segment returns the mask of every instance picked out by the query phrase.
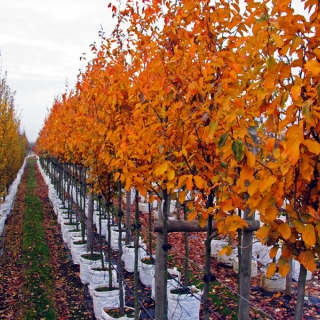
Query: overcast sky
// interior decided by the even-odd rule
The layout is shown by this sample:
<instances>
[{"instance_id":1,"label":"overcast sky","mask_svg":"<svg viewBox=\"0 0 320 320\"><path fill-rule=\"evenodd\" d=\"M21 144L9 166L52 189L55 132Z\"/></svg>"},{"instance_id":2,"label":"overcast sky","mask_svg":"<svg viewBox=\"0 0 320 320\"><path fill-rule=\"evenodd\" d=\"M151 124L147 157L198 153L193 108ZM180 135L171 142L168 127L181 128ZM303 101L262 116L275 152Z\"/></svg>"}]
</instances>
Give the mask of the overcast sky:
<instances>
[{"instance_id":1,"label":"overcast sky","mask_svg":"<svg viewBox=\"0 0 320 320\"><path fill-rule=\"evenodd\" d=\"M0 0L0 48L1 54L0 61L2 65L2 75L7 71L7 79L11 90L16 91L15 100L17 111L21 114L22 126L26 133L29 141L35 141L39 131L42 127L44 119L53 103L54 97L59 96L65 91L66 80L68 80L69 88L74 88L79 69L85 66L86 62L81 62L80 58L84 52L90 53L90 45L94 42L100 43L98 33L102 25L107 36L113 29L116 20L111 18L110 9L107 8L110 0Z\"/></svg>"}]
</instances>

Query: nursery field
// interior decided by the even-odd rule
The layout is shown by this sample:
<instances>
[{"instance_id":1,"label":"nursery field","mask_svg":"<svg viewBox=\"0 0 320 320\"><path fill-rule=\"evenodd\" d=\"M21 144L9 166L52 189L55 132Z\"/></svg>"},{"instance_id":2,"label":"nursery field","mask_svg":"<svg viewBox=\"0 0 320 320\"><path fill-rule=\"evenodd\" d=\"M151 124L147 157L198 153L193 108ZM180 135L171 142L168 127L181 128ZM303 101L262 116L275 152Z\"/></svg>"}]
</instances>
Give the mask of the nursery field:
<instances>
[{"instance_id":1,"label":"nursery field","mask_svg":"<svg viewBox=\"0 0 320 320\"><path fill-rule=\"evenodd\" d=\"M48 198L48 189L37 167L36 158L30 158L27 163L17 194L13 209L7 220L4 234L2 247L3 253L0 260L0 319L94 319L93 306L87 286L81 283L79 275L79 265L73 264L70 253L62 240L57 218ZM237 319L237 276L232 268L219 263L216 258L211 258L211 271L217 278L211 287L211 319ZM260 289L260 269L258 264L257 275L252 278L250 299L252 306L250 311L251 319L293 319L295 304L295 294L296 282L293 283L293 293L291 297L279 292L268 293ZM189 283L199 286L203 276L204 252L204 245L205 233L197 233L193 232L188 234L189 242ZM304 319L320 319L320 302L319 267L306 284L306 295L304 309ZM184 248L185 242L184 233L177 232L169 235L169 241L172 245L169 255L168 268L178 267L179 270L184 263ZM151 288L144 287L139 280L139 298L141 305L140 319L153 319L155 302L151 297ZM124 280L128 287L126 291L126 305L133 306L133 298L132 293L134 281L132 273L124 271ZM148 238L147 226L148 222L147 214L141 214L142 238ZM113 251L112 261L117 261L117 252ZM103 237L103 250L106 251L107 245ZM202 319L202 305L199 312Z\"/></svg>"}]
</instances>

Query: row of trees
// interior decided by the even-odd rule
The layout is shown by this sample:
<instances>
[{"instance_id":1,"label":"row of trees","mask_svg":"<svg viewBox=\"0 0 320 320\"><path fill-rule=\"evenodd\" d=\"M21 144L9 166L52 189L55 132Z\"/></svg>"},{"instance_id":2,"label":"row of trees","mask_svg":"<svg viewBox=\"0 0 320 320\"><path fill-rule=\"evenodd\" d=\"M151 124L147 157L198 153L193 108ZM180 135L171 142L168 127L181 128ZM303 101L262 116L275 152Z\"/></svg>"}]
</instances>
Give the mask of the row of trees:
<instances>
[{"instance_id":1,"label":"row of trees","mask_svg":"<svg viewBox=\"0 0 320 320\"><path fill-rule=\"evenodd\" d=\"M193 191L193 201L188 201L189 220L198 219L201 226L210 225L213 219L219 234L236 237L238 229L247 226L247 222L240 218L239 211L246 220L253 218L255 211L259 211L263 226L255 234L264 243L273 246L271 253L274 258L278 250L283 250L278 264L272 263L268 270L269 277L278 270L283 277L289 272L290 258L297 259L302 264L300 282L304 287L307 269L314 272L320 249L320 227L319 188L320 120L319 91L320 53L318 42L320 27L319 4L317 0L302 1L308 17L295 12L288 0L246 1L242 9L238 0L196 1L184 0L179 2L165 1L145 1L141 4L128 1L124 7L109 5L117 20L116 28L108 38L101 30L101 46L91 45L95 57L79 77L76 87L55 101L41 131L37 144L39 154L55 156L62 161L86 165L96 194L108 190L108 179L120 180L128 191L133 186L144 196L149 191L167 203L173 197L183 203L188 191ZM165 206L161 216L163 229L159 243L167 243L167 211ZM162 297L155 295L159 306L166 303L165 276ZM156 311L156 318L161 319L163 314ZM278 215L287 216L284 223ZM165 259L157 263L166 265Z\"/></svg>"},{"instance_id":2,"label":"row of trees","mask_svg":"<svg viewBox=\"0 0 320 320\"><path fill-rule=\"evenodd\" d=\"M26 135L20 131L20 122L14 103L14 95L7 83L6 73L3 77L0 69L0 196L5 197L9 187L15 178L22 165L27 152L28 142Z\"/></svg>"}]
</instances>

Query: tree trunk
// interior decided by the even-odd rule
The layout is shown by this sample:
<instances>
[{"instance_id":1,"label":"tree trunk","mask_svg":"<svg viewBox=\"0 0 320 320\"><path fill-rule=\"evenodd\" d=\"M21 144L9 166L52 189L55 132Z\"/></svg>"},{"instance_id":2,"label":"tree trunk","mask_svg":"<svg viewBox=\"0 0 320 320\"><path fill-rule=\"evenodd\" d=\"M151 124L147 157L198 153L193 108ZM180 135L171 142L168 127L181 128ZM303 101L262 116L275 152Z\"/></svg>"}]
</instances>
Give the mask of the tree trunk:
<instances>
[{"instance_id":1,"label":"tree trunk","mask_svg":"<svg viewBox=\"0 0 320 320\"><path fill-rule=\"evenodd\" d=\"M289 264L290 268L288 273L286 277L286 285L285 294L291 296L292 292L292 258L289 259Z\"/></svg>"},{"instance_id":2,"label":"tree trunk","mask_svg":"<svg viewBox=\"0 0 320 320\"><path fill-rule=\"evenodd\" d=\"M149 231L148 235L149 249L150 256L151 258L153 254L152 241L152 218L151 205L149 202L148 209L148 229Z\"/></svg>"},{"instance_id":3,"label":"tree trunk","mask_svg":"<svg viewBox=\"0 0 320 320\"><path fill-rule=\"evenodd\" d=\"M138 320L139 318L139 308L138 283L139 275L138 271L139 243L139 206L138 191L136 191L135 200L135 231L134 246L135 250L134 267L134 301L135 315L135 319Z\"/></svg>"},{"instance_id":4,"label":"tree trunk","mask_svg":"<svg viewBox=\"0 0 320 320\"><path fill-rule=\"evenodd\" d=\"M204 320L209 320L210 314L210 304L209 300L210 284L211 279L210 272L210 268L211 246L211 242L212 224L213 216L209 215L207 224L208 224L207 236L205 242L205 264L204 269L205 267L204 274L205 272L204 279L204 285L203 298Z\"/></svg>"},{"instance_id":5,"label":"tree trunk","mask_svg":"<svg viewBox=\"0 0 320 320\"><path fill-rule=\"evenodd\" d=\"M189 284L189 243L188 232L184 232L185 246L185 250L184 269L184 285L186 288ZM184 212L184 219L187 220L187 208L185 204L183 208Z\"/></svg>"},{"instance_id":6,"label":"tree trunk","mask_svg":"<svg viewBox=\"0 0 320 320\"><path fill-rule=\"evenodd\" d=\"M242 235L241 252L241 256L239 260L239 282L240 286L239 295L240 295L239 300L239 314L238 312L239 319L250 319L249 312L250 306L249 302L250 296L251 274L252 251L253 233L252 231L244 231ZM254 220L254 214L249 217L250 209L246 208L244 211L244 219L250 219Z\"/></svg>"},{"instance_id":7,"label":"tree trunk","mask_svg":"<svg viewBox=\"0 0 320 320\"><path fill-rule=\"evenodd\" d=\"M124 311L123 282L123 270L121 256L122 258L122 217L123 213L121 209L121 183L122 182L118 181L118 218L119 238L118 240L119 244L118 267L119 277L119 290L120 298L119 296L120 310L120 315L124 316Z\"/></svg>"},{"instance_id":8,"label":"tree trunk","mask_svg":"<svg viewBox=\"0 0 320 320\"><path fill-rule=\"evenodd\" d=\"M130 242L130 235L131 237L130 228L131 221L130 223L131 203L131 189L128 191L126 191L126 244L128 245Z\"/></svg>"},{"instance_id":9,"label":"tree trunk","mask_svg":"<svg viewBox=\"0 0 320 320\"><path fill-rule=\"evenodd\" d=\"M164 203L162 213L159 210L158 218L163 227L162 231L157 234L156 254L155 267L155 302L156 300L155 309L155 319L160 320L164 320L168 319L167 292L167 260L168 240L167 223L168 211L170 203L170 197L167 193L167 190L163 190L163 195Z\"/></svg>"},{"instance_id":10,"label":"tree trunk","mask_svg":"<svg viewBox=\"0 0 320 320\"><path fill-rule=\"evenodd\" d=\"M94 193L90 192L88 198L88 210L87 229L87 252L91 252L93 255L93 194Z\"/></svg>"},{"instance_id":11,"label":"tree trunk","mask_svg":"<svg viewBox=\"0 0 320 320\"><path fill-rule=\"evenodd\" d=\"M301 320L303 315L303 311L305 292L305 287L307 275L307 270L302 263L300 266L300 270L299 274L297 290L297 298L295 310L294 320Z\"/></svg>"}]
</instances>

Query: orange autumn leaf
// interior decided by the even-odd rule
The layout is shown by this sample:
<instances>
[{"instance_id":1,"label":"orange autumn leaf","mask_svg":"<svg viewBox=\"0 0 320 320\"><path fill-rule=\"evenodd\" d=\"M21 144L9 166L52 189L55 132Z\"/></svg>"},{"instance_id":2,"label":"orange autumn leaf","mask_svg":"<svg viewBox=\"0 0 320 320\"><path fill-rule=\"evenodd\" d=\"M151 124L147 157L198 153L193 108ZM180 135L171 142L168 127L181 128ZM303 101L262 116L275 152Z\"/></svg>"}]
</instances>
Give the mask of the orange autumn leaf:
<instances>
[{"instance_id":1,"label":"orange autumn leaf","mask_svg":"<svg viewBox=\"0 0 320 320\"><path fill-rule=\"evenodd\" d=\"M270 229L271 229L271 226L269 225L264 225L258 229L256 233L256 238L260 240L263 244L267 242Z\"/></svg>"},{"instance_id":2,"label":"orange autumn leaf","mask_svg":"<svg viewBox=\"0 0 320 320\"><path fill-rule=\"evenodd\" d=\"M278 214L278 209L275 207L270 207L265 210L265 214L264 216L265 220L271 222L275 220L277 218Z\"/></svg>"},{"instance_id":3,"label":"orange autumn leaf","mask_svg":"<svg viewBox=\"0 0 320 320\"><path fill-rule=\"evenodd\" d=\"M293 100L294 101L300 100L299 99L301 91L301 86L299 85L294 85L291 89L291 96Z\"/></svg>"},{"instance_id":4,"label":"orange autumn leaf","mask_svg":"<svg viewBox=\"0 0 320 320\"><path fill-rule=\"evenodd\" d=\"M308 140L304 140L303 143L306 147L307 145L308 150L313 153L317 155L319 155L320 153L320 143L316 141Z\"/></svg>"},{"instance_id":5,"label":"orange autumn leaf","mask_svg":"<svg viewBox=\"0 0 320 320\"><path fill-rule=\"evenodd\" d=\"M249 168L253 168L255 164L256 159L254 154L250 151L248 151L246 155L247 155L247 164Z\"/></svg>"},{"instance_id":6,"label":"orange autumn leaf","mask_svg":"<svg viewBox=\"0 0 320 320\"><path fill-rule=\"evenodd\" d=\"M284 224L280 224L278 228L279 233L280 233L285 240L289 239L291 235L291 227L287 224L289 223L282 223Z\"/></svg>"},{"instance_id":7,"label":"orange autumn leaf","mask_svg":"<svg viewBox=\"0 0 320 320\"><path fill-rule=\"evenodd\" d=\"M272 258L272 259L276 257L279 247L277 246L273 246L275 247L272 247L269 253L270 258Z\"/></svg>"},{"instance_id":8,"label":"orange autumn leaf","mask_svg":"<svg viewBox=\"0 0 320 320\"><path fill-rule=\"evenodd\" d=\"M193 220L197 217L198 212L195 210L193 210L190 214L189 212L187 219L189 222Z\"/></svg>"},{"instance_id":9,"label":"orange autumn leaf","mask_svg":"<svg viewBox=\"0 0 320 320\"><path fill-rule=\"evenodd\" d=\"M280 258L278 262L279 270L279 274L283 277L287 277L285 276L289 273L290 269L290 265L287 259L283 258Z\"/></svg>"},{"instance_id":10,"label":"orange autumn leaf","mask_svg":"<svg viewBox=\"0 0 320 320\"><path fill-rule=\"evenodd\" d=\"M260 192L262 192L269 188L272 185L277 181L276 177L272 176L268 176L268 177L264 179L260 182L259 187Z\"/></svg>"},{"instance_id":11,"label":"orange autumn leaf","mask_svg":"<svg viewBox=\"0 0 320 320\"><path fill-rule=\"evenodd\" d=\"M315 244L316 240L315 230L313 226L314 225L308 224L304 226L302 233L302 238L306 245L310 246L311 247Z\"/></svg>"},{"instance_id":12,"label":"orange autumn leaf","mask_svg":"<svg viewBox=\"0 0 320 320\"><path fill-rule=\"evenodd\" d=\"M193 177L196 187L200 189L205 189L207 186L207 182L200 176L195 176Z\"/></svg>"},{"instance_id":13,"label":"orange autumn leaf","mask_svg":"<svg viewBox=\"0 0 320 320\"><path fill-rule=\"evenodd\" d=\"M223 256L225 254L229 256L232 254L232 246L226 246L222 248L219 252L219 256Z\"/></svg>"},{"instance_id":14,"label":"orange autumn leaf","mask_svg":"<svg viewBox=\"0 0 320 320\"><path fill-rule=\"evenodd\" d=\"M316 269L316 265L315 258L311 250L307 250L299 253L298 257L298 261L305 266L306 269L312 272L314 272Z\"/></svg>"},{"instance_id":15,"label":"orange autumn leaf","mask_svg":"<svg viewBox=\"0 0 320 320\"><path fill-rule=\"evenodd\" d=\"M270 263L268 267L266 272L267 278L269 278L274 275L277 269L277 267L276 263L272 262L273 263Z\"/></svg>"},{"instance_id":16,"label":"orange autumn leaf","mask_svg":"<svg viewBox=\"0 0 320 320\"><path fill-rule=\"evenodd\" d=\"M286 153L292 165L294 165L298 162L300 154L300 145L304 140L303 136L302 129L301 127L297 125L292 125L288 130L286 135L287 139Z\"/></svg>"},{"instance_id":17,"label":"orange autumn leaf","mask_svg":"<svg viewBox=\"0 0 320 320\"><path fill-rule=\"evenodd\" d=\"M283 244L281 249L282 251L282 255L286 260L290 260L289 259L291 255L292 251L288 245L284 244Z\"/></svg>"},{"instance_id":18,"label":"orange autumn leaf","mask_svg":"<svg viewBox=\"0 0 320 320\"><path fill-rule=\"evenodd\" d=\"M315 60L310 60L312 61L308 61L305 65L305 67L311 71L315 76L318 76L320 72L320 64L319 62Z\"/></svg>"}]
</instances>

